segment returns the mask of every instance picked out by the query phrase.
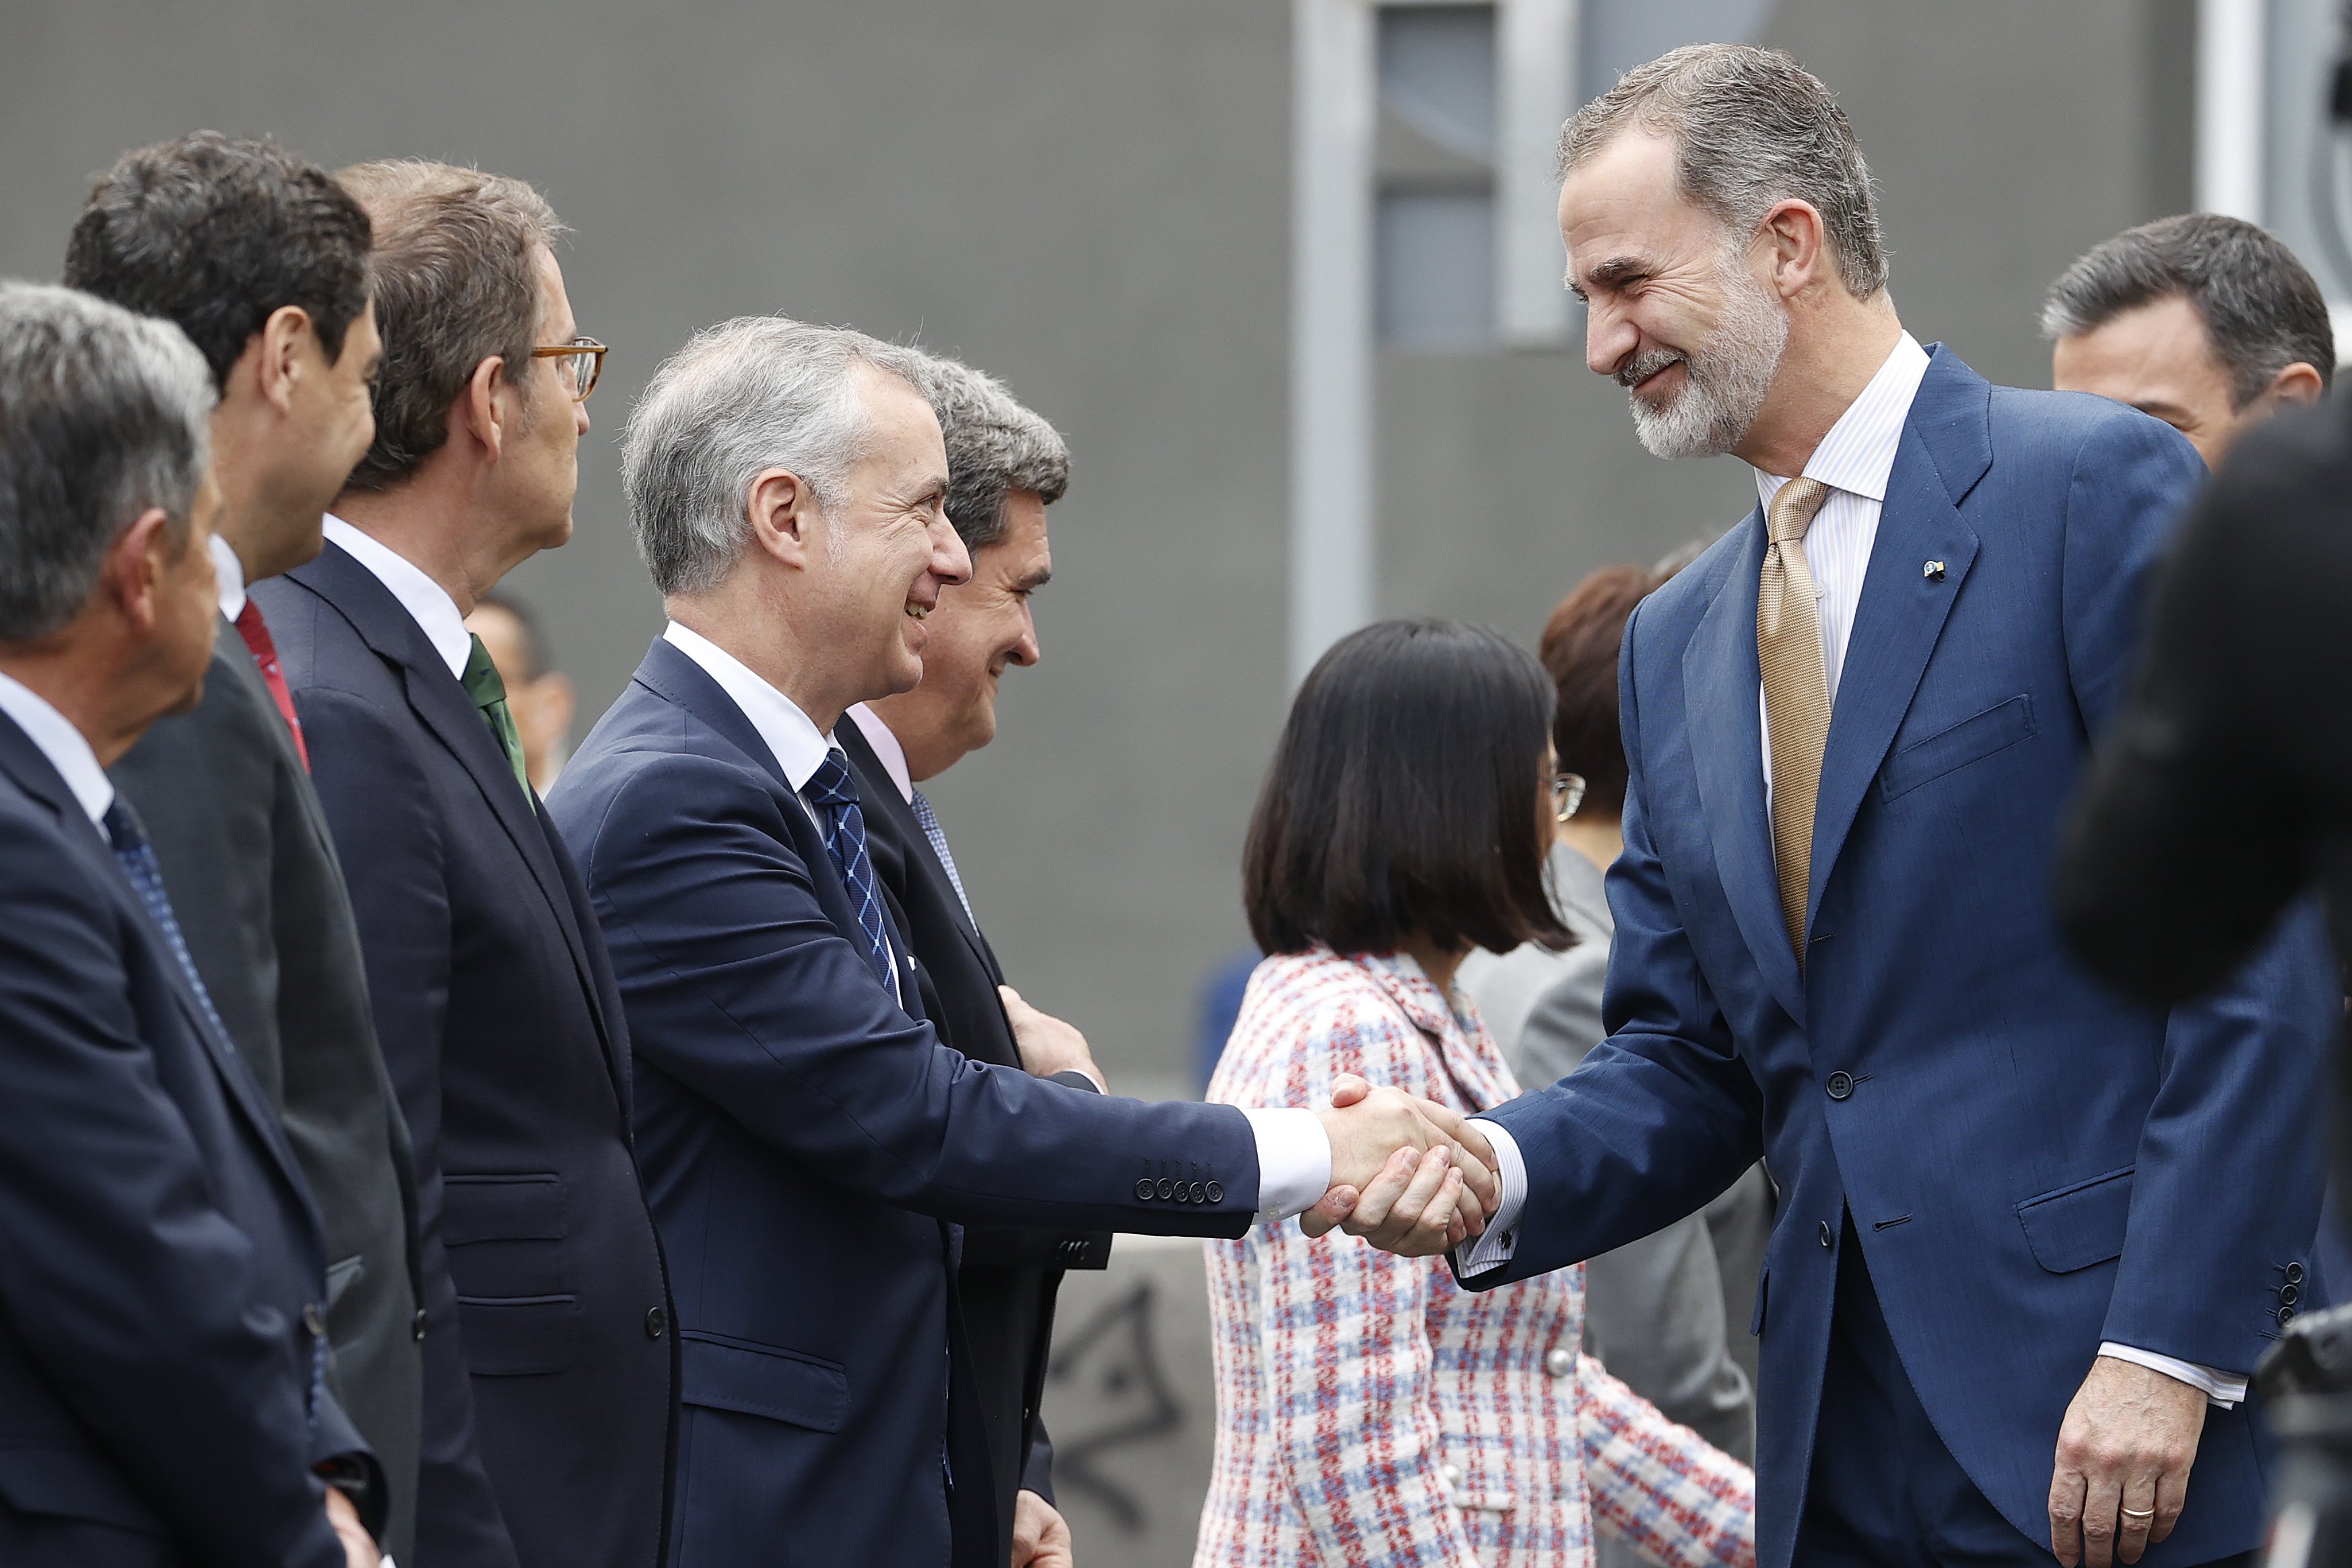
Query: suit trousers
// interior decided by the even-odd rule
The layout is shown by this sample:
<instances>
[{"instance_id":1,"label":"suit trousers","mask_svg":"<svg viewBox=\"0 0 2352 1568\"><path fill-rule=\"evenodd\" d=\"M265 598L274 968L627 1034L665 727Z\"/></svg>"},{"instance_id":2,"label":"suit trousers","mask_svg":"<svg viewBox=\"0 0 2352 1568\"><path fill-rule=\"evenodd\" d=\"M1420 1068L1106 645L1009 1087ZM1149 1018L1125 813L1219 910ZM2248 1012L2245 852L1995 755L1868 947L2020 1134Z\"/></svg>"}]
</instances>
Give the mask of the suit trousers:
<instances>
[{"instance_id":1,"label":"suit trousers","mask_svg":"<svg viewBox=\"0 0 2352 1568\"><path fill-rule=\"evenodd\" d=\"M1842 1230L1832 1329L1818 1428L1794 1561L1807 1568L2049 1568L2053 1561L2047 1541L2028 1539L1987 1500L1947 1448L1912 1386L1885 1321L1850 1214ZM2210 1568L2252 1568L2258 1554L2247 1553L2213 1563Z\"/></svg>"}]
</instances>

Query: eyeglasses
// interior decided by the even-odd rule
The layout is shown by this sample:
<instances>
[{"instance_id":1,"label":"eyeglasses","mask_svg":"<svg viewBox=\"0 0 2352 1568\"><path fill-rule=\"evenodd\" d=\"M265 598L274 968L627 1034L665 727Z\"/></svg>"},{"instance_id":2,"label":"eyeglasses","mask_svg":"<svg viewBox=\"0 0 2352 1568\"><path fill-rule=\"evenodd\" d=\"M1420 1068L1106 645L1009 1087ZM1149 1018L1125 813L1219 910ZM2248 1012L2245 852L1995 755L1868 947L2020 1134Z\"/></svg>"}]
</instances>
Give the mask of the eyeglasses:
<instances>
[{"instance_id":1,"label":"eyeglasses","mask_svg":"<svg viewBox=\"0 0 2352 1568\"><path fill-rule=\"evenodd\" d=\"M1583 776L1570 772L1560 772L1551 777L1550 787L1556 821L1564 824L1576 816L1589 786Z\"/></svg>"},{"instance_id":2,"label":"eyeglasses","mask_svg":"<svg viewBox=\"0 0 2352 1568\"><path fill-rule=\"evenodd\" d=\"M608 347L592 338L583 336L574 339L567 345L534 348L531 358L558 360L558 371L570 382L574 401L584 402L593 392L600 379L604 356L608 351Z\"/></svg>"}]
</instances>

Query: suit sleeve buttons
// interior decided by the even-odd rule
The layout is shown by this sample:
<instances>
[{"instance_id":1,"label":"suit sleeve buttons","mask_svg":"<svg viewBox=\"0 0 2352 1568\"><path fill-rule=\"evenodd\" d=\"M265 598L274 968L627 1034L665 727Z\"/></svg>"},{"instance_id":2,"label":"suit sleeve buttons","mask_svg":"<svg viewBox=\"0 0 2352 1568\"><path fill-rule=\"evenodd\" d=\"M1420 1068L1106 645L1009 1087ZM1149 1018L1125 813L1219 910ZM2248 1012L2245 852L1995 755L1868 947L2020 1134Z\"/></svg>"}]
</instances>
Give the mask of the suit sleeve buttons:
<instances>
[{"instance_id":1,"label":"suit sleeve buttons","mask_svg":"<svg viewBox=\"0 0 2352 1568\"><path fill-rule=\"evenodd\" d=\"M1155 1197L1155 1186L1153 1181L1148 1177L1138 1179L1133 1191L1138 1201L1150 1202Z\"/></svg>"},{"instance_id":2,"label":"suit sleeve buttons","mask_svg":"<svg viewBox=\"0 0 2352 1568\"><path fill-rule=\"evenodd\" d=\"M1224 1190L1221 1183L1212 1179L1205 1184L1205 1190L1207 1200L1211 1205L1221 1204L1224 1201Z\"/></svg>"}]
</instances>

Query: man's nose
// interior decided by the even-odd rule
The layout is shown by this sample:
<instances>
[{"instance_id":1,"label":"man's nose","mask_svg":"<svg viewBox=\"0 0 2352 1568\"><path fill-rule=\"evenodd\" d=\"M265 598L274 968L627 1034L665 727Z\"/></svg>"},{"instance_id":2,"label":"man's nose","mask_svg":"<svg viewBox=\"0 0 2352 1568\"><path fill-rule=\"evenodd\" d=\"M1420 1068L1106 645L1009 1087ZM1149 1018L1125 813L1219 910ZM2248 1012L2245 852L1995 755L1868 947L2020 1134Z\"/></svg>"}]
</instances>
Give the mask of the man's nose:
<instances>
[{"instance_id":1,"label":"man's nose","mask_svg":"<svg viewBox=\"0 0 2352 1568\"><path fill-rule=\"evenodd\" d=\"M1586 312L1586 353L1588 368L1595 374L1612 377L1638 348L1640 334L1633 323L1618 312L1597 302L1589 306Z\"/></svg>"},{"instance_id":2,"label":"man's nose","mask_svg":"<svg viewBox=\"0 0 2352 1568\"><path fill-rule=\"evenodd\" d=\"M1020 634L1009 655L1011 662L1023 666L1036 664L1042 655L1033 612L1024 600L1020 609L1021 622Z\"/></svg>"},{"instance_id":3,"label":"man's nose","mask_svg":"<svg viewBox=\"0 0 2352 1568\"><path fill-rule=\"evenodd\" d=\"M945 585L959 585L969 581L971 575L971 565L968 549L951 524L942 516L932 528L933 549L931 570Z\"/></svg>"},{"instance_id":4,"label":"man's nose","mask_svg":"<svg viewBox=\"0 0 2352 1568\"><path fill-rule=\"evenodd\" d=\"M584 401L575 401L572 405L575 412L575 430L578 435L583 436L589 432L591 425L590 416L586 409Z\"/></svg>"}]
</instances>

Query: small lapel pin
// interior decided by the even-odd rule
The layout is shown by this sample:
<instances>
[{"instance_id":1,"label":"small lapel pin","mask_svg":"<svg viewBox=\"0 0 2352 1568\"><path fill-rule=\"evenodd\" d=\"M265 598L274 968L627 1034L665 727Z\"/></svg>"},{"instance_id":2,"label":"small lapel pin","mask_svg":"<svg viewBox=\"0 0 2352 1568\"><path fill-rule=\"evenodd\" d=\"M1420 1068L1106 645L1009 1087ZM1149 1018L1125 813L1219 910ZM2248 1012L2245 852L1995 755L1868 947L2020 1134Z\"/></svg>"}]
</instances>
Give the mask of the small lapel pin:
<instances>
[{"instance_id":1,"label":"small lapel pin","mask_svg":"<svg viewBox=\"0 0 2352 1568\"><path fill-rule=\"evenodd\" d=\"M1923 575L1926 580L1933 581L1940 581L1945 579L1947 570L1946 561L1931 559L1924 563Z\"/></svg>"}]
</instances>

